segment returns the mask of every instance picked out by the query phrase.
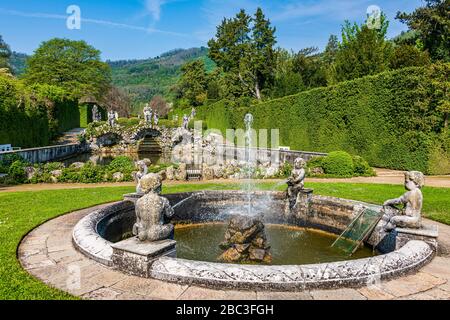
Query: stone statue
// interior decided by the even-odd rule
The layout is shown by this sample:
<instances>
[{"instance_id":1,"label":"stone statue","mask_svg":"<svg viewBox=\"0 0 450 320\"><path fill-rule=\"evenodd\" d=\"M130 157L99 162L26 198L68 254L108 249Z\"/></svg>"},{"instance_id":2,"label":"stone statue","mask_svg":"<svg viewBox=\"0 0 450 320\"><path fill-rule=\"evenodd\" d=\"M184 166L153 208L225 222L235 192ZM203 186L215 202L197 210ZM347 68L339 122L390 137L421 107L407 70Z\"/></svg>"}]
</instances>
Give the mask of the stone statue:
<instances>
[{"instance_id":1,"label":"stone statue","mask_svg":"<svg viewBox=\"0 0 450 320\"><path fill-rule=\"evenodd\" d=\"M94 104L93 108L92 109L92 121L94 122L98 122L100 119L99 115L99 111L97 105Z\"/></svg>"},{"instance_id":2,"label":"stone statue","mask_svg":"<svg viewBox=\"0 0 450 320\"><path fill-rule=\"evenodd\" d=\"M191 119L194 119L196 115L196 110L194 106L191 111Z\"/></svg>"},{"instance_id":3,"label":"stone statue","mask_svg":"<svg viewBox=\"0 0 450 320\"><path fill-rule=\"evenodd\" d=\"M159 117L156 111L154 113L154 125L157 126L159 121Z\"/></svg>"},{"instance_id":4,"label":"stone statue","mask_svg":"<svg viewBox=\"0 0 450 320\"><path fill-rule=\"evenodd\" d=\"M152 120L152 110L149 105L148 102L143 109L144 119L145 123L150 124L151 124Z\"/></svg>"},{"instance_id":5,"label":"stone statue","mask_svg":"<svg viewBox=\"0 0 450 320\"><path fill-rule=\"evenodd\" d=\"M385 201L383 205L388 208L384 208L385 214L382 219L387 222L384 228L387 231L393 230L397 227L410 228L421 228L421 214L423 199L421 189L424 185L424 177L423 173L416 171L405 172L405 181L404 185L406 190L408 191L398 198ZM394 206L403 204L404 206L401 211Z\"/></svg>"},{"instance_id":6,"label":"stone statue","mask_svg":"<svg viewBox=\"0 0 450 320\"><path fill-rule=\"evenodd\" d=\"M112 110L111 110L109 111L108 112L108 123L112 128L116 123L116 112Z\"/></svg>"},{"instance_id":7,"label":"stone statue","mask_svg":"<svg viewBox=\"0 0 450 320\"><path fill-rule=\"evenodd\" d=\"M183 120L183 128L187 130L188 129L189 119L187 115L185 114L184 113Z\"/></svg>"},{"instance_id":8,"label":"stone statue","mask_svg":"<svg viewBox=\"0 0 450 320\"><path fill-rule=\"evenodd\" d=\"M144 175L145 176L148 172L148 167L145 161L141 160L136 163L139 171L135 174L134 178L137 183L136 189L136 193L141 194L143 193L143 191L141 187L140 181Z\"/></svg>"},{"instance_id":9,"label":"stone statue","mask_svg":"<svg viewBox=\"0 0 450 320\"><path fill-rule=\"evenodd\" d=\"M161 182L161 177L157 174L150 173L142 177L140 181L141 187L144 194L141 198L137 200L135 207L136 217L136 222L133 227L133 234L137 236L140 241L154 241L163 240L169 238L173 238L174 232L174 225L165 223L165 218L171 218L175 212L166 198L160 196L162 183Z\"/></svg>"},{"instance_id":10,"label":"stone statue","mask_svg":"<svg viewBox=\"0 0 450 320\"><path fill-rule=\"evenodd\" d=\"M304 159L299 157L294 160L294 169L293 169L290 177L288 178L287 183L288 187L287 192L288 198L290 202L290 207L293 208L296 202L298 193L304 188L304 181L306 173L304 167L306 163Z\"/></svg>"}]
</instances>

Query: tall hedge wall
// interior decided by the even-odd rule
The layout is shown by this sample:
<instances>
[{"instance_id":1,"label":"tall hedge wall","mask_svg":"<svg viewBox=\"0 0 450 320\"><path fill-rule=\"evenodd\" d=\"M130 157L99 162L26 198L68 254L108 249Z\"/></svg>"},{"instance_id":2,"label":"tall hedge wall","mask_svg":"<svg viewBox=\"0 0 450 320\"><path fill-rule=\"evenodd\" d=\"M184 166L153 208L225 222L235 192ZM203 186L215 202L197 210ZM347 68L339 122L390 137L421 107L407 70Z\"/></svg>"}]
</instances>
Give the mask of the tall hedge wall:
<instances>
[{"instance_id":1,"label":"tall hedge wall","mask_svg":"<svg viewBox=\"0 0 450 320\"><path fill-rule=\"evenodd\" d=\"M54 86L42 85L38 85L30 87L25 87L22 82L11 77L4 76L0 76L0 144L11 144L15 147L35 147L48 145L52 138L54 138L57 134L79 126L79 115L77 103L78 102L68 99L66 93L60 88Z\"/></svg>"},{"instance_id":2,"label":"tall hedge wall","mask_svg":"<svg viewBox=\"0 0 450 320\"><path fill-rule=\"evenodd\" d=\"M224 125L233 128L242 128L244 113L251 112L254 116L254 128L278 128L280 132L280 145L289 145L292 149L325 152L341 150L362 156L373 166L404 170L418 170L431 174L450 174L450 138L448 130L444 129L444 114L437 107L444 97L438 87L450 78L450 64L441 64L429 67L409 68L366 77L324 88L318 88L290 96L249 106L238 105L223 101L201 108L200 117L206 121L209 128L214 128L213 124L217 124L216 128L223 130Z\"/></svg>"}]
</instances>

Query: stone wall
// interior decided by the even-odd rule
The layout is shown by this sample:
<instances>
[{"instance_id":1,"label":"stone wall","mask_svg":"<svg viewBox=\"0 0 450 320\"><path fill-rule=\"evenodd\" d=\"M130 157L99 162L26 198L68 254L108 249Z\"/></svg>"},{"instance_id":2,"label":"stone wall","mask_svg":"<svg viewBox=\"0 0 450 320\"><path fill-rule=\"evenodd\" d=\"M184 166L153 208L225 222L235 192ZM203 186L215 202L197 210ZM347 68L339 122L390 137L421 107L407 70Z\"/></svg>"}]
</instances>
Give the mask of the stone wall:
<instances>
[{"instance_id":1,"label":"stone wall","mask_svg":"<svg viewBox=\"0 0 450 320\"><path fill-rule=\"evenodd\" d=\"M27 161L31 163L40 163L59 160L81 153L85 151L85 147L83 145L76 143L72 143L74 144L69 144L53 146L49 146L36 148L25 149L6 152L0 153L0 161L3 156L10 154L18 154Z\"/></svg>"}]
</instances>

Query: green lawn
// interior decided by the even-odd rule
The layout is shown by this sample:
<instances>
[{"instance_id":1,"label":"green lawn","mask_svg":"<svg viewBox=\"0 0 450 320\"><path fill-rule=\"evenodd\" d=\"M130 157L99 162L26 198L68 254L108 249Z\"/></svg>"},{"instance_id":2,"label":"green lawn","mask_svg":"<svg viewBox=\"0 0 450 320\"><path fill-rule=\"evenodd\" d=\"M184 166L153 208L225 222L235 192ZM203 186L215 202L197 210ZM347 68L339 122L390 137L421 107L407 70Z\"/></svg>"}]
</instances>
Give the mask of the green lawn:
<instances>
[{"instance_id":1,"label":"green lawn","mask_svg":"<svg viewBox=\"0 0 450 320\"><path fill-rule=\"evenodd\" d=\"M32 277L22 269L16 258L16 248L24 235L38 225L61 214L92 206L98 204L120 200L123 194L134 191L134 187L101 187L101 188L53 190L6 193L0 193L0 299L67 299L74 298L63 292L48 287ZM391 185L328 183L307 183L306 187L314 188L316 194L336 196L376 203L380 203L389 198L400 196L404 191L402 186ZM424 216L450 225L450 189L425 187L424 191ZM188 184L169 186L164 187L164 192L169 193L210 189L238 189L242 185L237 184ZM262 189L269 190L275 188L281 191L285 186L276 187L274 183L266 182L257 185Z\"/></svg>"}]
</instances>

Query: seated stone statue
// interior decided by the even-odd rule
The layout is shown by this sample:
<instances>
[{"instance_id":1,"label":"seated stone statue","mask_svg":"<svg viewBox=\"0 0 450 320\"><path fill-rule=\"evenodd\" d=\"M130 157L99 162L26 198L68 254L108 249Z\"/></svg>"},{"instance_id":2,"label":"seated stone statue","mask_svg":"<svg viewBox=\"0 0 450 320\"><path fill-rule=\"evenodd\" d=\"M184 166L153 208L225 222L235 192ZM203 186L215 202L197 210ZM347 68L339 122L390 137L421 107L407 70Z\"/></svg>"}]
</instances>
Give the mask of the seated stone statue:
<instances>
[{"instance_id":1,"label":"seated stone statue","mask_svg":"<svg viewBox=\"0 0 450 320\"><path fill-rule=\"evenodd\" d=\"M136 223L134 224L132 232L138 237L140 241L155 241L173 238L174 228L173 224L165 224L165 219L173 217L174 211L168 200L160 195L162 185L160 176L156 174L151 173L144 176L140 181L142 190L144 194L136 203L135 207L136 217Z\"/></svg>"},{"instance_id":2,"label":"seated stone statue","mask_svg":"<svg viewBox=\"0 0 450 320\"><path fill-rule=\"evenodd\" d=\"M304 188L304 181L306 173L304 167L306 163L303 158L296 158L294 161L294 169L293 169L290 177L288 178L287 183L288 186L287 193L291 209L295 205L298 193Z\"/></svg>"},{"instance_id":3,"label":"seated stone statue","mask_svg":"<svg viewBox=\"0 0 450 320\"><path fill-rule=\"evenodd\" d=\"M141 160L136 163L139 171L135 173L134 178L137 184L136 189L136 193L141 194L143 193L141 186L140 181L148 172L148 167L146 161L142 160Z\"/></svg>"},{"instance_id":4,"label":"seated stone statue","mask_svg":"<svg viewBox=\"0 0 450 320\"><path fill-rule=\"evenodd\" d=\"M424 184L424 176L421 172L415 171L405 172L405 181L404 185L407 192L400 197L395 199L391 199L384 202L384 205L390 209L386 210L382 220L386 221L384 228L387 231L393 230L395 227L412 228L421 228L421 212L423 200L423 196L421 190ZM405 206L402 210L398 210L395 206L402 204Z\"/></svg>"}]
</instances>

